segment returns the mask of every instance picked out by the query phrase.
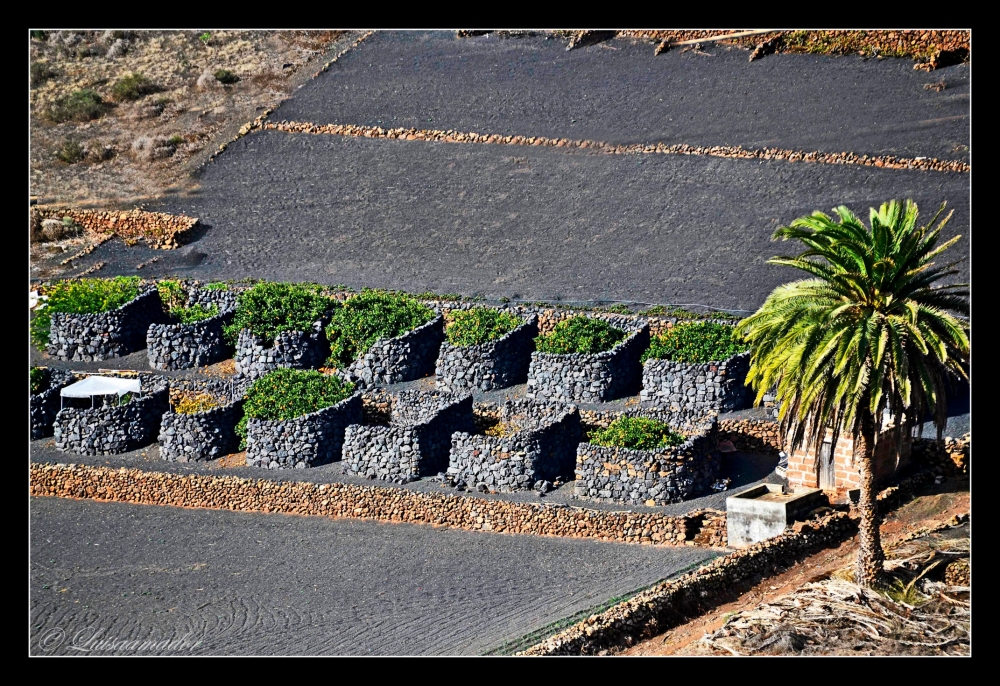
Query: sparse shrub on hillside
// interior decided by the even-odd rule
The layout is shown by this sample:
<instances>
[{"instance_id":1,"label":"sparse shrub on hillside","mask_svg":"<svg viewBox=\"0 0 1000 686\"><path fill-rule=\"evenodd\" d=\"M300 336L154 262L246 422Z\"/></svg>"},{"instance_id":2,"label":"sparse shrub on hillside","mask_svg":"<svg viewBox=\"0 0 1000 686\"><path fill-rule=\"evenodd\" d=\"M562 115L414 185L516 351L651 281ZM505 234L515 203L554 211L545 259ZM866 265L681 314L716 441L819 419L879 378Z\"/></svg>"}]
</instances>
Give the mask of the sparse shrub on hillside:
<instances>
[{"instance_id":1,"label":"sparse shrub on hillside","mask_svg":"<svg viewBox=\"0 0 1000 686\"><path fill-rule=\"evenodd\" d=\"M96 119L104 115L110 107L97 93L89 89L82 89L57 99L47 112L47 116L53 123L61 123L71 121L84 122Z\"/></svg>"}]
</instances>

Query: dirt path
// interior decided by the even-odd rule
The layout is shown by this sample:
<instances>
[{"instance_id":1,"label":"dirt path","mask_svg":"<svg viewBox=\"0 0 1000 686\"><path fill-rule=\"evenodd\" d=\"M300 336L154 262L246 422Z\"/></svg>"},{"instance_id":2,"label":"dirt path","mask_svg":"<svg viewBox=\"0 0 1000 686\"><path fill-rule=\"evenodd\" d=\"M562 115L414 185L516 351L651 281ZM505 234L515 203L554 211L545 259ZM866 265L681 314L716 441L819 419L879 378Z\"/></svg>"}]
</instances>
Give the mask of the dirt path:
<instances>
[{"instance_id":1,"label":"dirt path","mask_svg":"<svg viewBox=\"0 0 1000 686\"><path fill-rule=\"evenodd\" d=\"M851 563L856 552L856 539L851 539L837 548L821 551L776 577L766 579L732 602L725 604L702 616L624 651L624 655L699 655L710 654L700 644L701 638L720 628L733 613L746 611L791 593L805 584L821 580ZM970 500L967 482L952 480L935 487L890 515L882 526L883 539L888 547L907 533L920 528L930 528L949 521L956 516L970 512Z\"/></svg>"}]
</instances>

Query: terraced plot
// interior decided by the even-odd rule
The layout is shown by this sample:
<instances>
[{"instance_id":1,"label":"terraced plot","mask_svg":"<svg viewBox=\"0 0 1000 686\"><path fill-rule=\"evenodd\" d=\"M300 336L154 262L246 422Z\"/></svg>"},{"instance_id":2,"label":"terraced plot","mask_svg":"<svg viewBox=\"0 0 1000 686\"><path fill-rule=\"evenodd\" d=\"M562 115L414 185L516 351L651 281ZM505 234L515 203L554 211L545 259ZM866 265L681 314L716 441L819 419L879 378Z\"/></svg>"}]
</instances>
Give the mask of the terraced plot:
<instances>
[{"instance_id":1,"label":"terraced plot","mask_svg":"<svg viewBox=\"0 0 1000 686\"><path fill-rule=\"evenodd\" d=\"M708 560L716 553L702 549L618 545L566 539L507 536L407 525L380 525L367 522L154 507L40 498L31 500L30 645L31 654L81 654L88 646L94 654L336 654L340 655L479 654L555 621ZM125 641L175 641L183 647L137 650Z\"/></svg>"}]
</instances>

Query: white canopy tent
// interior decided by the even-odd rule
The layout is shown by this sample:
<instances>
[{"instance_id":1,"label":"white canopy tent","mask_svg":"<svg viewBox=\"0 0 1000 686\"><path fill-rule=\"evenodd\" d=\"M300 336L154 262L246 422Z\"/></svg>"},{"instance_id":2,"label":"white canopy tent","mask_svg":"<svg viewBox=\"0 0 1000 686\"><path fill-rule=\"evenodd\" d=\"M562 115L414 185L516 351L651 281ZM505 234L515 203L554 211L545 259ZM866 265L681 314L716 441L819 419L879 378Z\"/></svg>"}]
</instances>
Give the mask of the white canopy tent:
<instances>
[{"instance_id":1,"label":"white canopy tent","mask_svg":"<svg viewBox=\"0 0 1000 686\"><path fill-rule=\"evenodd\" d=\"M90 376L80 381L62 388L60 392L61 398L91 398L93 408L95 396L116 395L119 399L119 404L122 396L129 393L136 393L141 395L141 383L139 379L118 378L97 376Z\"/></svg>"}]
</instances>

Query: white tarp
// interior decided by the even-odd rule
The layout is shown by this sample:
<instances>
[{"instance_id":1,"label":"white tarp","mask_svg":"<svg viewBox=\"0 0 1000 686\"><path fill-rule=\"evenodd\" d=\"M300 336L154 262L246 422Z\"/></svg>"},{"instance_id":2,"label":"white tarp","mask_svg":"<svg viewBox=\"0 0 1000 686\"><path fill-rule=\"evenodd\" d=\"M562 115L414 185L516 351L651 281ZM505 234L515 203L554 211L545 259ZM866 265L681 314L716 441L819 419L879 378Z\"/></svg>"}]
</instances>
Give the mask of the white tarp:
<instances>
[{"instance_id":1,"label":"white tarp","mask_svg":"<svg viewBox=\"0 0 1000 686\"><path fill-rule=\"evenodd\" d=\"M141 389L140 379L133 379L91 376L61 389L60 395L64 397L85 398L100 395L116 395L120 396L126 393L140 393Z\"/></svg>"}]
</instances>

